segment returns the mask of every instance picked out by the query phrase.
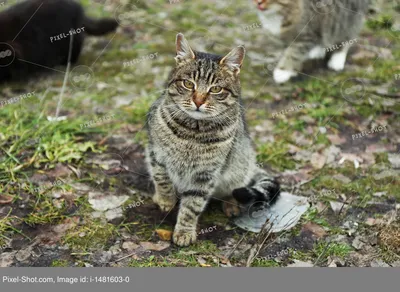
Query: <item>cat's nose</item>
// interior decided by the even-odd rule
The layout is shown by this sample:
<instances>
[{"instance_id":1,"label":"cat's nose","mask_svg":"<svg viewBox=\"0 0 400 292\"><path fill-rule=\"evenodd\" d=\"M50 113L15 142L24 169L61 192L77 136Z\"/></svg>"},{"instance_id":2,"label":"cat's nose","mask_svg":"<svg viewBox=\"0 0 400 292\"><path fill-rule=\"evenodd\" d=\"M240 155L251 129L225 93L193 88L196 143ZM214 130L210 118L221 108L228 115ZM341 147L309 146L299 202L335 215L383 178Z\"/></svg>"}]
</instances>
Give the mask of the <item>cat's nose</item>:
<instances>
[{"instance_id":1,"label":"cat's nose","mask_svg":"<svg viewBox=\"0 0 400 292\"><path fill-rule=\"evenodd\" d=\"M197 107L198 108L205 103L207 97L206 96L201 94L197 94L195 93L193 97L193 101Z\"/></svg>"}]
</instances>

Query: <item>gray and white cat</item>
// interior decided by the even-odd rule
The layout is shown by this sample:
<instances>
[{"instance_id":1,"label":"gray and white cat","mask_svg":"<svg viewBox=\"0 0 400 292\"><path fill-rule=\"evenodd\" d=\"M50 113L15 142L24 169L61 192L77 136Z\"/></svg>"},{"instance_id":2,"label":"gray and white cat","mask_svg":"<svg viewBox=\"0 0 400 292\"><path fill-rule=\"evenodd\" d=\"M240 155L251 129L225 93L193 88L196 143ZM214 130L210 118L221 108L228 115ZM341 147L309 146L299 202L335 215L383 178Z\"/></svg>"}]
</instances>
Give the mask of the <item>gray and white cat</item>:
<instances>
[{"instance_id":1,"label":"gray and white cat","mask_svg":"<svg viewBox=\"0 0 400 292\"><path fill-rule=\"evenodd\" d=\"M259 17L264 27L268 29L271 33L280 37L288 46L276 67L273 75L276 83L283 83L287 81L292 77L297 76L305 61L311 59L323 59L329 53L328 67L335 71L340 71L344 69L347 55L349 48L349 43L353 42L358 35L363 26L365 15L368 10L370 0L254 0L259 10Z\"/></svg>"},{"instance_id":2,"label":"gray and white cat","mask_svg":"<svg viewBox=\"0 0 400 292\"><path fill-rule=\"evenodd\" d=\"M153 199L163 211L170 211L180 199L179 213L172 240L179 246L186 246L196 241L197 234L196 229L199 217L212 197L222 200L224 212L229 216L236 216L240 214L239 204L246 204L255 201L264 201L272 204L278 197L280 188L277 182L256 165L256 156L246 126L241 98L241 89L239 74L245 54L245 47L237 47L224 57L193 51L182 34L178 34L176 40L176 66L170 74L166 91L152 106L149 112L147 121L149 138L149 144L146 151L150 172L154 181L156 192Z\"/></svg>"}]
</instances>

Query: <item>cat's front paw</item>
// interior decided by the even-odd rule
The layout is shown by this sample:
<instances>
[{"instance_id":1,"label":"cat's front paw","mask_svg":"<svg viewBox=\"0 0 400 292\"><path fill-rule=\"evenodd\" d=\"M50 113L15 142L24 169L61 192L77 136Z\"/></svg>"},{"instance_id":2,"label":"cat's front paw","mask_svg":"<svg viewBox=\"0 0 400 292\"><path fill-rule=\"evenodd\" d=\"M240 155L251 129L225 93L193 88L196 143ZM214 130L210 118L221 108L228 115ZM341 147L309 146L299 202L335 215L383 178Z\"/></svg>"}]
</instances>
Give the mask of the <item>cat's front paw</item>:
<instances>
[{"instance_id":1,"label":"cat's front paw","mask_svg":"<svg viewBox=\"0 0 400 292\"><path fill-rule=\"evenodd\" d=\"M177 200L175 196L168 197L166 196L160 196L160 195L156 193L153 197L153 202L157 204L160 208L160 210L164 212L168 212L173 209L177 202Z\"/></svg>"},{"instance_id":2,"label":"cat's front paw","mask_svg":"<svg viewBox=\"0 0 400 292\"><path fill-rule=\"evenodd\" d=\"M176 228L173 235L173 242L177 245L182 247L187 246L196 242L197 238L197 234L196 230L187 230Z\"/></svg>"},{"instance_id":3,"label":"cat's front paw","mask_svg":"<svg viewBox=\"0 0 400 292\"><path fill-rule=\"evenodd\" d=\"M273 77L275 82L279 84L284 83L290 80L290 78L297 76L297 72L289 70L284 70L277 68L276 68L273 73Z\"/></svg>"}]
</instances>

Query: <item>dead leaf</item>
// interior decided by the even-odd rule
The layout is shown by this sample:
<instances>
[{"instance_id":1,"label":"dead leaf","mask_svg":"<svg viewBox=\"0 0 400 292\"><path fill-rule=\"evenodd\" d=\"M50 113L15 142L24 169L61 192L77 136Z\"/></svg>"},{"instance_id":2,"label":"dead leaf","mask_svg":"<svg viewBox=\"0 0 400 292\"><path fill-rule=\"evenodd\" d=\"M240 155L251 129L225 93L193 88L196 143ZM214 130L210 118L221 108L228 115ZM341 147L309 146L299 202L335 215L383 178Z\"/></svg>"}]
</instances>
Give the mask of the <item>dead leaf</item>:
<instances>
[{"instance_id":1,"label":"dead leaf","mask_svg":"<svg viewBox=\"0 0 400 292\"><path fill-rule=\"evenodd\" d=\"M367 218L365 222L366 225L372 226L376 225L380 225L384 223L384 220L383 220L379 218L378 219L372 218Z\"/></svg>"},{"instance_id":2,"label":"dead leaf","mask_svg":"<svg viewBox=\"0 0 400 292\"><path fill-rule=\"evenodd\" d=\"M333 145L331 145L331 146L325 149L324 148L323 154L326 158L326 164L330 164L334 162L341 152L341 149Z\"/></svg>"},{"instance_id":3,"label":"dead leaf","mask_svg":"<svg viewBox=\"0 0 400 292\"><path fill-rule=\"evenodd\" d=\"M4 253L0 254L0 267L10 267L14 262L14 257L16 252L2 252Z\"/></svg>"},{"instance_id":4,"label":"dead leaf","mask_svg":"<svg viewBox=\"0 0 400 292\"><path fill-rule=\"evenodd\" d=\"M294 263L287 266L290 267L311 267L315 266L313 264L309 262L305 262L297 260L294 260Z\"/></svg>"},{"instance_id":5,"label":"dead leaf","mask_svg":"<svg viewBox=\"0 0 400 292\"><path fill-rule=\"evenodd\" d=\"M105 211L114 209L119 207L125 203L129 198L129 196L123 195L118 196L110 194L111 193L97 192L89 192L88 196L89 198L88 200L94 210L99 211Z\"/></svg>"},{"instance_id":6,"label":"dead leaf","mask_svg":"<svg viewBox=\"0 0 400 292\"><path fill-rule=\"evenodd\" d=\"M66 166L60 163L58 163L55 167L55 168L51 170L46 173L49 177L54 178L67 177L71 175L72 173L72 171Z\"/></svg>"},{"instance_id":7,"label":"dead leaf","mask_svg":"<svg viewBox=\"0 0 400 292\"><path fill-rule=\"evenodd\" d=\"M161 251L169 247L171 244L168 242L166 242L162 241L157 243L147 242L140 242L140 246L145 249L147 250L160 251Z\"/></svg>"},{"instance_id":8,"label":"dead leaf","mask_svg":"<svg viewBox=\"0 0 400 292\"><path fill-rule=\"evenodd\" d=\"M60 235L64 235L66 231L73 228L77 225L79 221L79 217L75 216L75 217L68 218L63 221L63 223L56 225L53 229L54 232Z\"/></svg>"},{"instance_id":9,"label":"dead leaf","mask_svg":"<svg viewBox=\"0 0 400 292\"><path fill-rule=\"evenodd\" d=\"M354 164L354 166L356 169L359 168L360 163L364 162L362 161L364 160L360 157L354 154L350 153L342 153L341 158L339 162L339 164L343 164L346 160L352 161Z\"/></svg>"},{"instance_id":10,"label":"dead leaf","mask_svg":"<svg viewBox=\"0 0 400 292\"><path fill-rule=\"evenodd\" d=\"M338 202L330 201L330 205L334 213L336 214L340 213L342 209L344 209L345 204L340 202Z\"/></svg>"},{"instance_id":11,"label":"dead leaf","mask_svg":"<svg viewBox=\"0 0 400 292\"><path fill-rule=\"evenodd\" d=\"M320 202L317 202L317 204L315 206L318 212L319 213L320 213L327 209L327 207L324 203Z\"/></svg>"},{"instance_id":12,"label":"dead leaf","mask_svg":"<svg viewBox=\"0 0 400 292\"><path fill-rule=\"evenodd\" d=\"M197 260L201 267L211 267L211 265L207 264L206 260L202 257L198 257Z\"/></svg>"},{"instance_id":13,"label":"dead leaf","mask_svg":"<svg viewBox=\"0 0 400 292\"><path fill-rule=\"evenodd\" d=\"M8 204L12 202L14 198L14 196L8 195L0 194L0 204Z\"/></svg>"},{"instance_id":14,"label":"dead leaf","mask_svg":"<svg viewBox=\"0 0 400 292\"><path fill-rule=\"evenodd\" d=\"M128 251L132 251L140 247L138 246L140 245L138 245L131 241L127 241L122 244L122 248Z\"/></svg>"},{"instance_id":15,"label":"dead leaf","mask_svg":"<svg viewBox=\"0 0 400 292\"><path fill-rule=\"evenodd\" d=\"M166 241L170 241L172 237L172 231L167 230L163 229L157 229L156 232L157 233L161 240Z\"/></svg>"},{"instance_id":16,"label":"dead leaf","mask_svg":"<svg viewBox=\"0 0 400 292\"><path fill-rule=\"evenodd\" d=\"M396 151L396 149L395 145L388 145L376 144L372 144L367 146L365 152L368 153L379 153L392 151Z\"/></svg>"},{"instance_id":17,"label":"dead leaf","mask_svg":"<svg viewBox=\"0 0 400 292\"><path fill-rule=\"evenodd\" d=\"M376 57L376 53L374 52L369 51L361 49L356 53L351 56L351 59L354 61L362 60L363 61L367 59L372 59Z\"/></svg>"},{"instance_id":18,"label":"dead leaf","mask_svg":"<svg viewBox=\"0 0 400 292\"><path fill-rule=\"evenodd\" d=\"M302 229L305 230L307 230L314 234L317 238L320 238L326 235L326 230L325 232L324 228L317 224L310 222L309 222L305 224Z\"/></svg>"},{"instance_id":19,"label":"dead leaf","mask_svg":"<svg viewBox=\"0 0 400 292\"><path fill-rule=\"evenodd\" d=\"M322 169L326 162L326 157L323 155L316 152L317 153L313 153L311 157L311 163L314 168L318 169Z\"/></svg>"},{"instance_id":20,"label":"dead leaf","mask_svg":"<svg viewBox=\"0 0 400 292\"><path fill-rule=\"evenodd\" d=\"M340 145L345 143L346 141L346 139L335 134L328 134L327 137L332 144L336 145Z\"/></svg>"},{"instance_id":21,"label":"dead leaf","mask_svg":"<svg viewBox=\"0 0 400 292\"><path fill-rule=\"evenodd\" d=\"M400 168L400 155L398 154L394 154L390 153L389 155L388 153L388 159L394 169L396 169Z\"/></svg>"}]
</instances>

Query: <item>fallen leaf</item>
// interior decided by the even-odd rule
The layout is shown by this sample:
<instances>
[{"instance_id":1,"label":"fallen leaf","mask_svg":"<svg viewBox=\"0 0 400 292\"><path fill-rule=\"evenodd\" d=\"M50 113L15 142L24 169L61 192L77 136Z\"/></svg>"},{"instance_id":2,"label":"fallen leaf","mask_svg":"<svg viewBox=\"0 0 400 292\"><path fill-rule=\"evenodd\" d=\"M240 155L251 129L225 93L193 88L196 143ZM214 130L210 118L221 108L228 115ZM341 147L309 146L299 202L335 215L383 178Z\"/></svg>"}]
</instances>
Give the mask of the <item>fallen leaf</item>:
<instances>
[{"instance_id":1,"label":"fallen leaf","mask_svg":"<svg viewBox=\"0 0 400 292\"><path fill-rule=\"evenodd\" d=\"M198 257L197 260L201 267L211 267L211 265L207 264L205 259L202 257Z\"/></svg>"},{"instance_id":2,"label":"fallen leaf","mask_svg":"<svg viewBox=\"0 0 400 292\"><path fill-rule=\"evenodd\" d=\"M55 168L51 170L46 173L49 177L55 178L71 176L72 172L68 167L63 165L64 164L58 163L55 167Z\"/></svg>"},{"instance_id":3,"label":"fallen leaf","mask_svg":"<svg viewBox=\"0 0 400 292\"><path fill-rule=\"evenodd\" d=\"M360 163L364 162L363 161L363 159L356 155L351 153L342 153L342 156L339 162L339 164L343 164L346 160L352 161L353 162L356 169L359 167Z\"/></svg>"},{"instance_id":4,"label":"fallen leaf","mask_svg":"<svg viewBox=\"0 0 400 292\"><path fill-rule=\"evenodd\" d=\"M14 257L16 252L5 252L1 254L0 255L0 267L10 267L14 262Z\"/></svg>"},{"instance_id":5,"label":"fallen leaf","mask_svg":"<svg viewBox=\"0 0 400 292\"><path fill-rule=\"evenodd\" d=\"M390 267L389 265L382 260L380 259L376 259L371 262L371 267Z\"/></svg>"},{"instance_id":6,"label":"fallen leaf","mask_svg":"<svg viewBox=\"0 0 400 292\"><path fill-rule=\"evenodd\" d=\"M114 209L119 207L130 198L127 195L117 196L101 192L89 192L89 196L88 194L89 199L88 200L94 210L100 211L104 211Z\"/></svg>"},{"instance_id":7,"label":"fallen leaf","mask_svg":"<svg viewBox=\"0 0 400 292\"><path fill-rule=\"evenodd\" d=\"M332 145L325 149L324 148L323 154L326 158L326 164L330 164L334 162L341 152L341 149L333 145Z\"/></svg>"},{"instance_id":8,"label":"fallen leaf","mask_svg":"<svg viewBox=\"0 0 400 292\"><path fill-rule=\"evenodd\" d=\"M290 267L311 267L315 266L313 264L309 262L305 262L297 260L294 260L294 263L287 266Z\"/></svg>"},{"instance_id":9,"label":"fallen leaf","mask_svg":"<svg viewBox=\"0 0 400 292\"><path fill-rule=\"evenodd\" d=\"M146 242L140 242L140 246L145 249L148 250L161 251L167 248L171 245L169 242L165 242L163 241L158 243Z\"/></svg>"},{"instance_id":10,"label":"fallen leaf","mask_svg":"<svg viewBox=\"0 0 400 292\"><path fill-rule=\"evenodd\" d=\"M365 245L365 243L361 241L361 237L360 236L356 236L352 243L352 247L353 247L357 250L361 250Z\"/></svg>"},{"instance_id":11,"label":"fallen leaf","mask_svg":"<svg viewBox=\"0 0 400 292\"><path fill-rule=\"evenodd\" d=\"M318 169L322 169L326 162L326 158L327 159L324 155L317 153L313 153L311 157L311 164L312 164L314 168Z\"/></svg>"},{"instance_id":12,"label":"fallen leaf","mask_svg":"<svg viewBox=\"0 0 400 292\"><path fill-rule=\"evenodd\" d=\"M396 151L396 147L395 146L390 144L391 145L373 144L372 144L367 146L365 152L370 153L380 153L392 151Z\"/></svg>"},{"instance_id":13,"label":"fallen leaf","mask_svg":"<svg viewBox=\"0 0 400 292\"><path fill-rule=\"evenodd\" d=\"M53 229L54 232L61 235L65 235L63 234L70 229L74 228L78 223L79 221L79 217L75 216L75 217L68 218L63 221L63 223L56 225Z\"/></svg>"},{"instance_id":14,"label":"fallen leaf","mask_svg":"<svg viewBox=\"0 0 400 292\"><path fill-rule=\"evenodd\" d=\"M8 195L0 194L0 204L8 204L12 202L14 198L14 196Z\"/></svg>"},{"instance_id":15,"label":"fallen leaf","mask_svg":"<svg viewBox=\"0 0 400 292\"><path fill-rule=\"evenodd\" d=\"M391 153L389 154L388 155L388 159L394 169L396 169L400 168L400 156L399 154L395 154Z\"/></svg>"},{"instance_id":16,"label":"fallen leaf","mask_svg":"<svg viewBox=\"0 0 400 292\"><path fill-rule=\"evenodd\" d=\"M317 202L317 204L315 206L318 212L319 213L320 213L327 209L327 207L324 203L320 202Z\"/></svg>"},{"instance_id":17,"label":"fallen leaf","mask_svg":"<svg viewBox=\"0 0 400 292\"><path fill-rule=\"evenodd\" d=\"M335 214L341 213L340 212L343 208L344 210L344 205L346 204L338 202L330 201L330 205Z\"/></svg>"},{"instance_id":18,"label":"fallen leaf","mask_svg":"<svg viewBox=\"0 0 400 292\"><path fill-rule=\"evenodd\" d=\"M317 238L320 238L326 235L326 230L325 232L324 228L319 225L312 222L308 222L303 226L302 230L307 230L314 234Z\"/></svg>"},{"instance_id":19,"label":"fallen leaf","mask_svg":"<svg viewBox=\"0 0 400 292\"><path fill-rule=\"evenodd\" d=\"M372 59L376 57L376 53L374 52L369 51L361 49L356 53L351 56L351 59L354 61L362 60L363 61L367 59Z\"/></svg>"},{"instance_id":20,"label":"fallen leaf","mask_svg":"<svg viewBox=\"0 0 400 292\"><path fill-rule=\"evenodd\" d=\"M170 241L172 237L172 231L167 230L163 229L157 229L156 232L157 233L161 240L166 241Z\"/></svg>"},{"instance_id":21,"label":"fallen leaf","mask_svg":"<svg viewBox=\"0 0 400 292\"><path fill-rule=\"evenodd\" d=\"M332 144L336 145L340 145L345 143L346 141L346 139L335 134L331 134L327 135L327 137Z\"/></svg>"},{"instance_id":22,"label":"fallen leaf","mask_svg":"<svg viewBox=\"0 0 400 292\"><path fill-rule=\"evenodd\" d=\"M122 248L128 251L132 251L140 247L138 246L140 245L138 245L131 241L127 241L122 244Z\"/></svg>"},{"instance_id":23,"label":"fallen leaf","mask_svg":"<svg viewBox=\"0 0 400 292\"><path fill-rule=\"evenodd\" d=\"M384 220L383 220L379 218L378 219L372 218L367 218L365 222L365 224L370 226L379 225L384 223Z\"/></svg>"}]
</instances>

